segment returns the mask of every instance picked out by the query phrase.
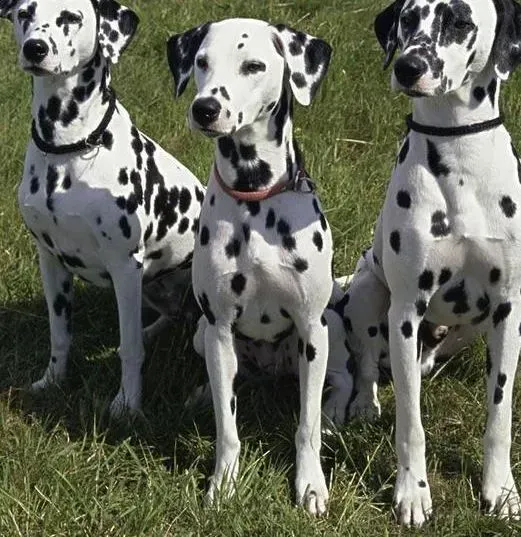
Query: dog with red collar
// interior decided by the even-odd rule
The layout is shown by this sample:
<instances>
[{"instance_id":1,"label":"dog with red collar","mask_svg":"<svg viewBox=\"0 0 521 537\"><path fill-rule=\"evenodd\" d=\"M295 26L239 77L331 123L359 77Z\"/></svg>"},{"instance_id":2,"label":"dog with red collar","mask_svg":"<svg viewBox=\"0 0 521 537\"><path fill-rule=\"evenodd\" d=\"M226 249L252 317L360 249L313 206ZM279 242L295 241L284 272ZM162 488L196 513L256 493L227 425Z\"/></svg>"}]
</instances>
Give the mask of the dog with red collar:
<instances>
[{"instance_id":1,"label":"dog with red collar","mask_svg":"<svg viewBox=\"0 0 521 537\"><path fill-rule=\"evenodd\" d=\"M138 17L134 12L113 0L63 0L59 2L32 0L0 0L0 16L13 22L21 69L33 76L32 137L26 153L23 179L17 192L24 221L35 238L50 321L51 357L45 375L32 386L39 389L64 379L71 340L72 279L74 275L99 286L114 288L118 306L120 331L121 387L110 408L113 415L138 411L141 400L141 373L144 357L141 313L142 297L165 318L176 308L171 303L189 289L192 254L204 189L190 171L136 128L122 104L118 102L110 85L110 70L133 38L138 25Z\"/></svg>"},{"instance_id":2,"label":"dog with red collar","mask_svg":"<svg viewBox=\"0 0 521 537\"><path fill-rule=\"evenodd\" d=\"M216 464L208 495L211 501L220 488L232 493L239 466L240 443L237 432L235 384L238 372L237 339L275 343L290 332L294 333L300 383L301 416L296 438L297 459L296 498L310 513L323 514L327 508L328 492L320 461L321 431L321 396L328 363L328 322L324 313L332 293L332 243L331 232L311 180L305 175L302 157L293 138L293 99L309 106L328 69L332 49L324 41L282 25L274 26L260 20L230 19L215 23L207 23L170 39L168 45L169 64L174 77L177 96L183 92L193 71L198 93L188 113L190 126L215 140L215 160L201 213L199 234L194 253L193 276L194 293L205 316L199 347L207 362L217 426ZM347 376L347 360L341 365Z\"/></svg>"}]
</instances>

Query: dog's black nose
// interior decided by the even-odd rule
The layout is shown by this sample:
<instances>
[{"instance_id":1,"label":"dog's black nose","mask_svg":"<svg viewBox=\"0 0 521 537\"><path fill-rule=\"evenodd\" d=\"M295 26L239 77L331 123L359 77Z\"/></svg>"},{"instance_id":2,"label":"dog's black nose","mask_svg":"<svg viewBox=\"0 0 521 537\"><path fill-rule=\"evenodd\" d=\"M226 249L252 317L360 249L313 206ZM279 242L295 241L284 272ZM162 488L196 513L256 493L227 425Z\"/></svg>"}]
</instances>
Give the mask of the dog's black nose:
<instances>
[{"instance_id":1,"label":"dog's black nose","mask_svg":"<svg viewBox=\"0 0 521 537\"><path fill-rule=\"evenodd\" d=\"M31 39L26 41L23 47L23 53L27 60L33 63L38 64L42 62L49 52L49 48L45 41L37 39Z\"/></svg>"},{"instance_id":2,"label":"dog's black nose","mask_svg":"<svg viewBox=\"0 0 521 537\"><path fill-rule=\"evenodd\" d=\"M200 98L195 101L192 106L192 114L195 121L202 127L207 127L216 120L221 110L221 105L216 99L212 97Z\"/></svg>"},{"instance_id":3,"label":"dog's black nose","mask_svg":"<svg viewBox=\"0 0 521 537\"><path fill-rule=\"evenodd\" d=\"M412 56L402 56L396 61L394 69L396 77L399 83L406 88L409 88L413 86L427 70L427 63L419 57L410 55Z\"/></svg>"}]
</instances>

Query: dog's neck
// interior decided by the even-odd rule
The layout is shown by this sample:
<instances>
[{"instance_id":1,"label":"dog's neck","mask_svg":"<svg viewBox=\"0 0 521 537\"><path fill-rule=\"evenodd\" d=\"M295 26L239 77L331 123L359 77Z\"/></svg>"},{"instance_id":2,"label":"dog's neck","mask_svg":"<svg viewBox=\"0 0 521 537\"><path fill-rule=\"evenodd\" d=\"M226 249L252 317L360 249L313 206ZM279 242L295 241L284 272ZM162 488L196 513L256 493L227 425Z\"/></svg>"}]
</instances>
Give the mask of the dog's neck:
<instances>
[{"instance_id":1,"label":"dog's neck","mask_svg":"<svg viewBox=\"0 0 521 537\"><path fill-rule=\"evenodd\" d=\"M455 127L466 126L487 121L496 118L500 115L499 104L500 81L491 65L473 79L459 89L440 97L426 98L414 98L413 103L413 119L420 124L438 127Z\"/></svg>"},{"instance_id":2,"label":"dog's neck","mask_svg":"<svg viewBox=\"0 0 521 537\"><path fill-rule=\"evenodd\" d=\"M76 73L71 75L40 77L33 77L33 89L32 114L39 136L46 142L55 146L73 144L89 136L100 124L107 110L109 102L110 70L108 62L98 48L93 58Z\"/></svg>"},{"instance_id":3,"label":"dog's neck","mask_svg":"<svg viewBox=\"0 0 521 537\"><path fill-rule=\"evenodd\" d=\"M268 107L268 115L264 109L259 112L260 118L250 126L241 129L232 135L219 138L215 152L215 164L220 175L225 184L233 189L249 192L269 189L279 184L283 184L293 179L302 165L300 153L293 139L293 106L291 89L285 86L278 102Z\"/></svg>"}]
</instances>

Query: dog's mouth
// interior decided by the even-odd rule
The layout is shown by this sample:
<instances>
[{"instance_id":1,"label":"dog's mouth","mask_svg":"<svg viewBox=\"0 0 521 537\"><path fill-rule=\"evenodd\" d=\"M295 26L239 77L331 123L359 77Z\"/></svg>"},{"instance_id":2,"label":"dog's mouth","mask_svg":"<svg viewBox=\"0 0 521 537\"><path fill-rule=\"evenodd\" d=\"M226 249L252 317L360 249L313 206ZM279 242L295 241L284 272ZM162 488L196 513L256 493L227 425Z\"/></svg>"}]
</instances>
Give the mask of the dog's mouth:
<instances>
[{"instance_id":1,"label":"dog's mouth","mask_svg":"<svg viewBox=\"0 0 521 537\"><path fill-rule=\"evenodd\" d=\"M35 65L27 65L29 66L24 66L23 70L28 73L35 76L50 76L52 73Z\"/></svg>"},{"instance_id":2,"label":"dog's mouth","mask_svg":"<svg viewBox=\"0 0 521 537\"><path fill-rule=\"evenodd\" d=\"M204 128L198 127L198 130L204 135L210 138L216 138L223 135L223 133L221 133L215 130L211 129Z\"/></svg>"},{"instance_id":3,"label":"dog's mouth","mask_svg":"<svg viewBox=\"0 0 521 537\"><path fill-rule=\"evenodd\" d=\"M429 95L426 93L418 90L412 89L402 89L403 93L410 97L415 98L419 98L426 97Z\"/></svg>"}]
</instances>

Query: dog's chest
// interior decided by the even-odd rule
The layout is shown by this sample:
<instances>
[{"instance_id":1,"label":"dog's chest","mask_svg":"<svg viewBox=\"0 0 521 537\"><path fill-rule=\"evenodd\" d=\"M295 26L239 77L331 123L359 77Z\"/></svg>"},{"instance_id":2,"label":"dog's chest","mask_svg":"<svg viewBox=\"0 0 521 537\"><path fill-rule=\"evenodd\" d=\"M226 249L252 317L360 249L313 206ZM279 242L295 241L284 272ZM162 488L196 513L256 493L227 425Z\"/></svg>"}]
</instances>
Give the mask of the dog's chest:
<instances>
[{"instance_id":1,"label":"dog's chest","mask_svg":"<svg viewBox=\"0 0 521 537\"><path fill-rule=\"evenodd\" d=\"M194 254L193 277L194 289L200 303L206 304L213 314L235 323L237 330L250 338L275 342L297 317L309 315L309 310L323 311L331 293L331 233L314 194L285 193L259 203L240 203L221 192L211 181L202 209L199 237Z\"/></svg>"},{"instance_id":2,"label":"dog's chest","mask_svg":"<svg viewBox=\"0 0 521 537\"><path fill-rule=\"evenodd\" d=\"M422 136L410 135L401 151L388 191L375 245L375 253L378 259L382 259L386 278L393 293L415 296L423 310L423 301L428 299L427 319L442 324L482 323L515 288L518 293L521 282L521 267L517 261L521 255L521 192L517 160L512 151L510 137L504 128L482 138L447 141Z\"/></svg>"},{"instance_id":3,"label":"dog's chest","mask_svg":"<svg viewBox=\"0 0 521 537\"><path fill-rule=\"evenodd\" d=\"M107 181L107 174L101 171L111 169L97 157L45 157L31 145L27 153L23 179L18 190L19 204L24 221L40 245L54 255L64 261L68 269L89 281L101 286L110 285L103 252L109 241L116 252L124 246L117 220L122 218L115 202L120 186L115 182ZM124 244L127 254L135 245Z\"/></svg>"}]
</instances>

